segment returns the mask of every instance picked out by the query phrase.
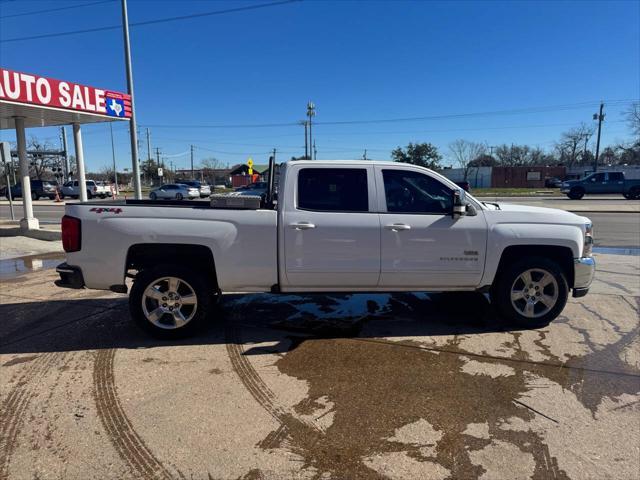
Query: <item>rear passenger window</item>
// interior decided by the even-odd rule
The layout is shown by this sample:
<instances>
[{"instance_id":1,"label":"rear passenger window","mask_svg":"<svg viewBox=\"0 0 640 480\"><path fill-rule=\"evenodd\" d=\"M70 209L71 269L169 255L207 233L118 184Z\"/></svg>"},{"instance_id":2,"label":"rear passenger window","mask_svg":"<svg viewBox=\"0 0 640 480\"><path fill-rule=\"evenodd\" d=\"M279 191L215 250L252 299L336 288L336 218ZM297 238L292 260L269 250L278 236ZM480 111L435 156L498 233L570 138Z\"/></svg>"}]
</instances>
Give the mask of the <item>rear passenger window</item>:
<instances>
[{"instance_id":1,"label":"rear passenger window","mask_svg":"<svg viewBox=\"0 0 640 480\"><path fill-rule=\"evenodd\" d=\"M367 170L360 168L349 169L345 168L304 168L298 174L298 193L297 204L300 209L319 211L355 212L365 212L369 211L368 197Z\"/></svg>"},{"instance_id":2,"label":"rear passenger window","mask_svg":"<svg viewBox=\"0 0 640 480\"><path fill-rule=\"evenodd\" d=\"M609 181L623 181L624 179L622 172L613 172L609 173Z\"/></svg>"}]
</instances>

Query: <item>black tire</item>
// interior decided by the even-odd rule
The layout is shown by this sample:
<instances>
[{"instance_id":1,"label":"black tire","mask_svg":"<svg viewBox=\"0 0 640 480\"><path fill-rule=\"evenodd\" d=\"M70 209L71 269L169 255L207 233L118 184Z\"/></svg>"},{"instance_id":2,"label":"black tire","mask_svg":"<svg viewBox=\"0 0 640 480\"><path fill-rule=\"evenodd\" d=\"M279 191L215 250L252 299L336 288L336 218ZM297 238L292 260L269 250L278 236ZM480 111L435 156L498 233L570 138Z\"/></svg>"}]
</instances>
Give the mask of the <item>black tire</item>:
<instances>
[{"instance_id":1,"label":"black tire","mask_svg":"<svg viewBox=\"0 0 640 480\"><path fill-rule=\"evenodd\" d=\"M39 199L39 197L37 193L33 192L32 192L31 196L33 201L35 201Z\"/></svg>"},{"instance_id":2,"label":"black tire","mask_svg":"<svg viewBox=\"0 0 640 480\"><path fill-rule=\"evenodd\" d=\"M99 197L101 199L105 199L106 196L104 194L100 194Z\"/></svg>"},{"instance_id":3,"label":"black tire","mask_svg":"<svg viewBox=\"0 0 640 480\"><path fill-rule=\"evenodd\" d=\"M571 199L574 200L579 200L583 198L585 193L584 189L583 189L579 187L572 187L567 196Z\"/></svg>"},{"instance_id":4,"label":"black tire","mask_svg":"<svg viewBox=\"0 0 640 480\"><path fill-rule=\"evenodd\" d=\"M129 296L129 308L131 316L135 323L144 330L157 338L168 339L183 338L193 334L204 325L214 309L216 297L212 282L207 278L207 273L196 268L167 264L142 270L137 274ZM156 284L162 289L169 286L165 281L157 281L168 277L175 277L181 281L179 290L183 296L185 292L194 291L197 302L193 315L184 326L175 327L173 315L167 312L163 313L157 322L164 324L165 328L152 323L145 313L144 308L148 310L161 307L162 299L167 297L162 297L157 301L144 295L147 288ZM185 308L183 315L191 315L190 305L184 304L179 309Z\"/></svg>"},{"instance_id":5,"label":"black tire","mask_svg":"<svg viewBox=\"0 0 640 480\"><path fill-rule=\"evenodd\" d=\"M157 200L157 194L155 192L151 192L149 196L150 199L154 201Z\"/></svg>"},{"instance_id":6,"label":"black tire","mask_svg":"<svg viewBox=\"0 0 640 480\"><path fill-rule=\"evenodd\" d=\"M91 191L89 190L87 190L87 199L89 199L89 200L93 198L93 195Z\"/></svg>"},{"instance_id":7,"label":"black tire","mask_svg":"<svg viewBox=\"0 0 640 480\"><path fill-rule=\"evenodd\" d=\"M48 196L48 199L51 200L55 200L55 196Z\"/></svg>"},{"instance_id":8,"label":"black tire","mask_svg":"<svg viewBox=\"0 0 640 480\"><path fill-rule=\"evenodd\" d=\"M626 197L624 198L635 199L640 199L640 187L632 187L629 192L629 197L624 196Z\"/></svg>"},{"instance_id":9,"label":"black tire","mask_svg":"<svg viewBox=\"0 0 640 480\"><path fill-rule=\"evenodd\" d=\"M515 262L504 267L502 271L498 273L498 277L491 291L491 300L498 311L504 318L522 327L539 327L547 325L561 313L565 306L568 298L569 288L565 274L560 266L555 262L543 257L530 257ZM531 275L532 280L531 287L523 284L522 294L529 290L526 294L531 296L526 298L522 298L512 301L512 290L517 294L520 290L520 286L522 281L519 277L526 271L534 271ZM555 282L539 289L537 285L542 278L541 271L550 274ZM533 316L527 316L521 312L529 302L529 298L536 302L533 307ZM548 306L540 300L540 296L555 299L554 303Z\"/></svg>"},{"instance_id":10,"label":"black tire","mask_svg":"<svg viewBox=\"0 0 640 480\"><path fill-rule=\"evenodd\" d=\"M183 199L183 195L181 193L177 193L175 198L177 199L175 200L181 200Z\"/></svg>"},{"instance_id":11,"label":"black tire","mask_svg":"<svg viewBox=\"0 0 640 480\"><path fill-rule=\"evenodd\" d=\"M629 193L623 193L623 196L624 198L630 200L635 198L631 195L630 191Z\"/></svg>"},{"instance_id":12,"label":"black tire","mask_svg":"<svg viewBox=\"0 0 640 480\"><path fill-rule=\"evenodd\" d=\"M59 194L59 197L62 201L65 197L65 196L61 191Z\"/></svg>"}]
</instances>

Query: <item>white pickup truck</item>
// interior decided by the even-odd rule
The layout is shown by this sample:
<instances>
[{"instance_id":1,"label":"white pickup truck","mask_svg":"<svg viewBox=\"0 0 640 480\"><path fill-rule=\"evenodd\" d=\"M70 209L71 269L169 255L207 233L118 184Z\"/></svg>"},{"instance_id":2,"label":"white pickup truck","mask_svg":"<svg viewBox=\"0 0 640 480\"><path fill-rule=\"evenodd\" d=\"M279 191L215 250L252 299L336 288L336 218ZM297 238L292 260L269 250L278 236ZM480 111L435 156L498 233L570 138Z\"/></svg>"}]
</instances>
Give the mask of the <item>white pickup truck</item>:
<instances>
[{"instance_id":1,"label":"white pickup truck","mask_svg":"<svg viewBox=\"0 0 640 480\"><path fill-rule=\"evenodd\" d=\"M152 333L166 338L190 333L212 313L215 297L223 292L382 292L405 291L475 291L488 293L499 312L508 319L532 327L548 323L560 314L572 289L574 298L586 295L596 270L591 251L593 241L591 220L562 210L480 202L444 177L427 169L400 162L336 161L292 161L280 166L277 202L269 191L259 208L218 208L205 201L173 202L135 201L67 204L61 230L67 261L56 268L61 278L55 282L61 287L103 289L127 293L126 277L134 278L130 294L131 318Z\"/></svg>"}]
</instances>

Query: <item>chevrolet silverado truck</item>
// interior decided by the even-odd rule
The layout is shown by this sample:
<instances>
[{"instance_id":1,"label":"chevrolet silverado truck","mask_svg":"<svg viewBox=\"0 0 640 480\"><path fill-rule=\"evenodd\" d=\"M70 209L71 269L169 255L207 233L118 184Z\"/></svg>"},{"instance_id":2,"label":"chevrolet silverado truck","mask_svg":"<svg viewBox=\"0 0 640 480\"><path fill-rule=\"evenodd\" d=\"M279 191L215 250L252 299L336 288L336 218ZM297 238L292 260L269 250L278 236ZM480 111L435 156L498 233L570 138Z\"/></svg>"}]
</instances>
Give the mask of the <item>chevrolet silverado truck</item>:
<instances>
[{"instance_id":1,"label":"chevrolet silverado truck","mask_svg":"<svg viewBox=\"0 0 640 480\"><path fill-rule=\"evenodd\" d=\"M640 199L640 179L632 180L625 179L624 172L596 172L582 179L565 181L561 185L560 192L566 194L569 199L577 200L582 199L585 194L607 194L620 193L627 199Z\"/></svg>"},{"instance_id":2,"label":"chevrolet silverado truck","mask_svg":"<svg viewBox=\"0 0 640 480\"><path fill-rule=\"evenodd\" d=\"M213 314L215 300L222 292L335 292L475 291L489 294L498 311L509 320L531 327L547 324L561 313L571 290L575 298L587 294L596 268L592 257L593 229L589 219L563 210L481 202L444 177L428 169L402 162L338 161L293 161L280 165L277 196L271 182L265 198L212 195L212 201L155 202L148 200L67 204L62 223L62 237L67 261L57 267L59 287L101 289L124 293L130 289L125 279L133 279L129 299L132 320L156 336L171 337L189 334Z\"/></svg>"}]
</instances>

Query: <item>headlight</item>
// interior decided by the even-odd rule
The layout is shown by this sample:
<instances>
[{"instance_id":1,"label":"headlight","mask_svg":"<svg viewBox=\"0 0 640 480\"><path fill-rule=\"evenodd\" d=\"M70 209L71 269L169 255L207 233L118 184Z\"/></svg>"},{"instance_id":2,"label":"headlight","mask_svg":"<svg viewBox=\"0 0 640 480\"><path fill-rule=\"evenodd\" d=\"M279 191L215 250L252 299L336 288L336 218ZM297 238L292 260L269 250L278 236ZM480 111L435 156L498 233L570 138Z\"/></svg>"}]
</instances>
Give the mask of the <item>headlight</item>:
<instances>
[{"instance_id":1,"label":"headlight","mask_svg":"<svg viewBox=\"0 0 640 480\"><path fill-rule=\"evenodd\" d=\"M593 236L593 227L592 223L586 223L585 226L585 235L583 253L583 257L591 257L592 255L593 241L594 243Z\"/></svg>"}]
</instances>

